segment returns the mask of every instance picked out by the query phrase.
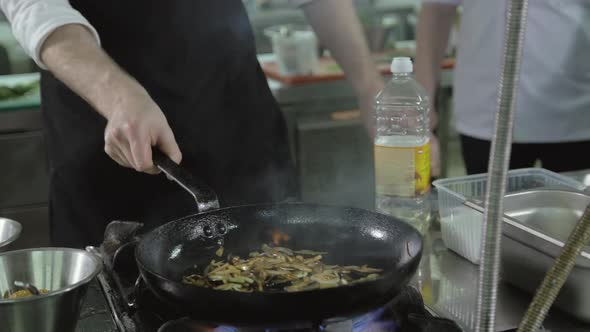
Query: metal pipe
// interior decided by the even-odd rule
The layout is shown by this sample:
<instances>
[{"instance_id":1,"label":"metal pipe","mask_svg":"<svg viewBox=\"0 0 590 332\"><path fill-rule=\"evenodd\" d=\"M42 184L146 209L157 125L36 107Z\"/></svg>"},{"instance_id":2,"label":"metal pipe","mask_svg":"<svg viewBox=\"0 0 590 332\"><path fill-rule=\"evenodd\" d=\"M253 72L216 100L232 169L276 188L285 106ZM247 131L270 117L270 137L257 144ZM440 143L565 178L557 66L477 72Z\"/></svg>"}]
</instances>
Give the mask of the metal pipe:
<instances>
[{"instance_id":1,"label":"metal pipe","mask_svg":"<svg viewBox=\"0 0 590 332\"><path fill-rule=\"evenodd\" d=\"M524 37L528 0L511 0L506 13L506 23L503 56L503 64L498 91L498 107L496 117L496 127L492 143L491 152L489 161L484 221L482 232L483 232L477 306L476 331L481 332L494 332L499 274L501 235L501 229L503 217L503 198L505 193L508 167L511 147L513 123L516 101L516 96Z\"/></svg>"},{"instance_id":2,"label":"metal pipe","mask_svg":"<svg viewBox=\"0 0 590 332\"><path fill-rule=\"evenodd\" d=\"M549 310L567 279L571 271L575 265L575 260L580 254L584 247L590 240L590 203L586 209L581 219L575 227L555 262L543 280L526 312L517 332L535 332L539 330Z\"/></svg>"}]
</instances>

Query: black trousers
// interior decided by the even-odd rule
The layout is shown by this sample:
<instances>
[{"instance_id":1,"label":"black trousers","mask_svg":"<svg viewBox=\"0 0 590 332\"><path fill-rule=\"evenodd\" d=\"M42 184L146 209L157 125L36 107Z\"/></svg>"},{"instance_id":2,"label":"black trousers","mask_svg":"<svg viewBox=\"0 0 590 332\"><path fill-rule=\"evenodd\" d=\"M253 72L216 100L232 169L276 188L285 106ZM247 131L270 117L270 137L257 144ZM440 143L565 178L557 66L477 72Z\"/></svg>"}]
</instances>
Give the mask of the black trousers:
<instances>
[{"instance_id":1,"label":"black trousers","mask_svg":"<svg viewBox=\"0 0 590 332\"><path fill-rule=\"evenodd\" d=\"M512 144L511 156L509 165L510 169L533 167L538 159L541 163L543 168L556 172L563 172L584 169L590 169L590 141L578 141L580 142L557 143L516 143ZM478 139L468 136L460 135L463 157L468 174L487 173L491 145L490 141Z\"/></svg>"}]
</instances>

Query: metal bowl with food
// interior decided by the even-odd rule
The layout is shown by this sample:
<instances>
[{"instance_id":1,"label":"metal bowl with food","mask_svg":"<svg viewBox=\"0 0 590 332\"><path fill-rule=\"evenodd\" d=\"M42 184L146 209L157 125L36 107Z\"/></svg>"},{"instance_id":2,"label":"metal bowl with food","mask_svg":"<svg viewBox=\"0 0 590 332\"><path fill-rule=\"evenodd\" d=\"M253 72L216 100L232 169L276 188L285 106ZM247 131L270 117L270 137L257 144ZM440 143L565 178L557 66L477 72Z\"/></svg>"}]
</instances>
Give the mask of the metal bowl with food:
<instances>
[{"instance_id":1,"label":"metal bowl with food","mask_svg":"<svg viewBox=\"0 0 590 332\"><path fill-rule=\"evenodd\" d=\"M4 218L0 218L0 252L5 251L7 246L16 241L20 234L22 230L21 224L13 220Z\"/></svg>"},{"instance_id":2,"label":"metal bowl with food","mask_svg":"<svg viewBox=\"0 0 590 332\"><path fill-rule=\"evenodd\" d=\"M71 332L75 330L80 311L89 283L101 271L102 263L98 257L82 250L65 248L36 248L0 253L0 330L15 332ZM40 290L41 295L33 295L15 287L15 282L22 282Z\"/></svg>"}]
</instances>

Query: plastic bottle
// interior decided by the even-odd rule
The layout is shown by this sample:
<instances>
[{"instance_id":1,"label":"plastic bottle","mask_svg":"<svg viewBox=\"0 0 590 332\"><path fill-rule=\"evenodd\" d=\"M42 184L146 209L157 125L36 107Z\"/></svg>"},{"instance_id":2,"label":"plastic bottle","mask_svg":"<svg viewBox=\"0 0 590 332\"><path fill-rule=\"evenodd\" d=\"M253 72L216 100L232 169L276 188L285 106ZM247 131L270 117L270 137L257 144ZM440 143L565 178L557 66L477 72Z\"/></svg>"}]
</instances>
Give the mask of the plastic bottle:
<instances>
[{"instance_id":1,"label":"plastic bottle","mask_svg":"<svg viewBox=\"0 0 590 332\"><path fill-rule=\"evenodd\" d=\"M397 217L407 222L424 234L428 231L430 224L430 208L428 197L430 186L430 142L428 114L429 110L429 102L427 94L412 75L413 65L410 58L404 57L393 58L391 69L393 77L376 97L375 102L375 127L376 133L374 143L375 165L376 207L379 212Z\"/></svg>"}]
</instances>

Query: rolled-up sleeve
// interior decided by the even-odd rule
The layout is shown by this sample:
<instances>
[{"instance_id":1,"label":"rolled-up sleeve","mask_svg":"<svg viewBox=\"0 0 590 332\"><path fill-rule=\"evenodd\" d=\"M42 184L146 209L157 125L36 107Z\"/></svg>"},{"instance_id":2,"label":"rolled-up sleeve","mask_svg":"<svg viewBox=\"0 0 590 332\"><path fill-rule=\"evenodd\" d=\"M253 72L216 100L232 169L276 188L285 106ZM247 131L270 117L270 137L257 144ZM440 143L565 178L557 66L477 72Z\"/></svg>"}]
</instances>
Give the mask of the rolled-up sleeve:
<instances>
[{"instance_id":1,"label":"rolled-up sleeve","mask_svg":"<svg viewBox=\"0 0 590 332\"><path fill-rule=\"evenodd\" d=\"M0 7L9 21L11 25L14 36L27 53L41 68L46 69L40 58L41 47L49 35L56 29L61 26L69 24L79 24L88 28L94 35L98 43L100 43L99 35L92 25L77 11L71 7L68 0L0 0Z\"/></svg>"}]
</instances>

